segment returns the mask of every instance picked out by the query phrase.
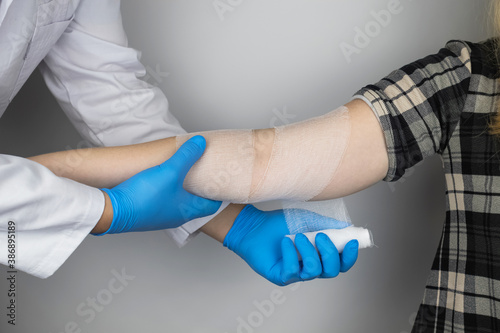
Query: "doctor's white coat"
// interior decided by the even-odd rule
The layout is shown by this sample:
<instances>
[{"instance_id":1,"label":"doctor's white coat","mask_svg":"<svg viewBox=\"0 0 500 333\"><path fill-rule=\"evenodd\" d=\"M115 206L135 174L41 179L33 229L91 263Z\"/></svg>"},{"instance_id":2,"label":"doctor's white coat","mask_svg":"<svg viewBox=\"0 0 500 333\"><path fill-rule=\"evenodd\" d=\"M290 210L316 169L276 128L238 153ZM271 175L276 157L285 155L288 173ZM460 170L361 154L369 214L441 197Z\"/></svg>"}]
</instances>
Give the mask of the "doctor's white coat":
<instances>
[{"instance_id":1,"label":"doctor's white coat","mask_svg":"<svg viewBox=\"0 0 500 333\"><path fill-rule=\"evenodd\" d=\"M160 90L139 79L146 74L135 50L127 47L127 39L122 26L119 0L2 0L0 11L6 13L0 28L0 116L38 65L48 87L78 131L88 143L97 146L112 146L144 142L180 134L185 132L168 109L167 99ZM100 190L63 178L57 177L43 166L23 158L0 154L0 263L8 264L7 248L8 226L15 224L17 243L15 268L42 278L52 275L63 263L95 226L104 209L104 198ZM192 221L177 229L168 231L178 244L183 245L210 217ZM227 203L220 207L219 212L226 207Z\"/></svg>"}]
</instances>

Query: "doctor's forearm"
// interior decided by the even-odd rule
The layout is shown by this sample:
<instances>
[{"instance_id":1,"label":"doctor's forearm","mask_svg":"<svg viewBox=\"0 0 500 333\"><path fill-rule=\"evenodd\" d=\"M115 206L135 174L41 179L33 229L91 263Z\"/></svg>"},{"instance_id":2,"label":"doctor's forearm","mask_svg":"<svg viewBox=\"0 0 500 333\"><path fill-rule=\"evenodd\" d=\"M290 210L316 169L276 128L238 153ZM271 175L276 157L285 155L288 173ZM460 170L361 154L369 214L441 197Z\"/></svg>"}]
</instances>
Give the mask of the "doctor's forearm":
<instances>
[{"instance_id":1,"label":"doctor's forearm","mask_svg":"<svg viewBox=\"0 0 500 333\"><path fill-rule=\"evenodd\" d=\"M28 158L42 164L58 176L68 178L92 186L100 188L112 187L129 178L140 171L161 163L172 156L176 150L175 138L169 138L141 144L128 146L96 148L57 152L32 157ZM239 213L245 205L231 204L200 229L204 233L222 243L225 237ZM106 204L102 215L92 232L96 234L107 232L113 218L113 210L108 195L104 193Z\"/></svg>"},{"instance_id":2,"label":"doctor's forearm","mask_svg":"<svg viewBox=\"0 0 500 333\"><path fill-rule=\"evenodd\" d=\"M140 171L161 163L172 156L176 150L175 138L169 138L141 144L119 147L96 148L58 152L31 157L30 159L43 165L60 177L64 177L92 186L100 188L112 187L129 178ZM227 233L232 226L234 221L245 205L231 204L200 229L204 233L222 243ZM113 218L113 210L108 195L104 193L106 204L102 215L92 232L96 234L107 232Z\"/></svg>"}]
</instances>

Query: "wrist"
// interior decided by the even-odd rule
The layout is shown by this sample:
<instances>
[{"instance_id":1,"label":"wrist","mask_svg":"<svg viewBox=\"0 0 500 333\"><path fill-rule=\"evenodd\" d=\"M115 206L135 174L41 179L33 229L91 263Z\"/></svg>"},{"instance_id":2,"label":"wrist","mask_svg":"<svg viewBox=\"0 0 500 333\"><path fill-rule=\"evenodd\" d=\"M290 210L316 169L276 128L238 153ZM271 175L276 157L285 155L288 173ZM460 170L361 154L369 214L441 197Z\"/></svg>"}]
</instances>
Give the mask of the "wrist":
<instances>
[{"instance_id":1,"label":"wrist","mask_svg":"<svg viewBox=\"0 0 500 333\"><path fill-rule=\"evenodd\" d=\"M223 244L224 239L229 231L232 227L235 220L241 211L244 209L245 205L243 204L230 204L223 210L202 227L200 229L202 232Z\"/></svg>"},{"instance_id":2,"label":"wrist","mask_svg":"<svg viewBox=\"0 0 500 333\"><path fill-rule=\"evenodd\" d=\"M261 211L252 205L246 205L241 211L236 218L231 228L224 239L223 245L233 251L237 249L243 239L256 228L261 225L264 220L264 218Z\"/></svg>"},{"instance_id":3,"label":"wrist","mask_svg":"<svg viewBox=\"0 0 500 333\"><path fill-rule=\"evenodd\" d=\"M94 228L92 229L91 234L96 235L102 235L106 234L109 230L111 226L113 219L114 214L113 213L113 207L109 196L106 192L101 190L103 194L105 201L103 213L102 213L101 217Z\"/></svg>"}]
</instances>

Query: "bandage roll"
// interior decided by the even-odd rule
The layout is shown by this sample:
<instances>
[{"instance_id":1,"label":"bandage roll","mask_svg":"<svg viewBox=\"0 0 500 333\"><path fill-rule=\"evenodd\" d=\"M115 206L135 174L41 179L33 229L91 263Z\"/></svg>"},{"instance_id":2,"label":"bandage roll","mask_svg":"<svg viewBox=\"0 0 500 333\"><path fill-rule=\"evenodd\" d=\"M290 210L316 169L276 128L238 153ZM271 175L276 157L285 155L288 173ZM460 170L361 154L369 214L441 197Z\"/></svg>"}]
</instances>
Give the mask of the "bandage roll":
<instances>
[{"instance_id":1,"label":"bandage roll","mask_svg":"<svg viewBox=\"0 0 500 333\"><path fill-rule=\"evenodd\" d=\"M315 242L315 238L317 234L321 232L326 234L334 244L337 249L339 253L342 253L346 244L351 240L355 239L358 240L360 249L372 247L374 245L371 232L367 229L358 227L351 226L341 229L331 229L312 232L304 233L304 234L315 247L317 249ZM289 238L295 241L295 235L288 235ZM300 253L299 258L300 260Z\"/></svg>"},{"instance_id":2,"label":"bandage roll","mask_svg":"<svg viewBox=\"0 0 500 333\"><path fill-rule=\"evenodd\" d=\"M323 232L333 241L340 254L346 245L351 239L358 239L360 249L373 246L373 239L370 231L366 229L354 227L351 223L351 219L344 201L341 197L333 200L306 202L299 202L283 201L282 205L286 222L290 233L288 237L295 241L295 234L302 233L315 245L315 237L319 232ZM313 218L304 218L304 214L300 214L300 210L307 210L322 216L306 215ZM300 252L298 254L300 259Z\"/></svg>"}]
</instances>

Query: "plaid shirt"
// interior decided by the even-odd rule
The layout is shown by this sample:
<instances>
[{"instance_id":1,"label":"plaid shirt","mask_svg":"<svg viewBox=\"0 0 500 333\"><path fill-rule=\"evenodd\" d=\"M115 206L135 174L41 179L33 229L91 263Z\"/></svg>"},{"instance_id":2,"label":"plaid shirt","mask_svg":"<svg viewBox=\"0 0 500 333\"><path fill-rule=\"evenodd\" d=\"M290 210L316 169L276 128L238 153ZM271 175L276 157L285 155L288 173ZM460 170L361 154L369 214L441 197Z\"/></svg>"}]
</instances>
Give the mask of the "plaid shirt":
<instances>
[{"instance_id":1,"label":"plaid shirt","mask_svg":"<svg viewBox=\"0 0 500 333\"><path fill-rule=\"evenodd\" d=\"M368 102L378 117L384 132L389 159L389 169L384 181L395 181L402 177L406 170L430 155L441 154L446 181L447 213L441 240L428 278L424 296L412 332L500 332L500 140L488 133L488 123L497 112L497 97L500 92L498 77L499 69L495 55L495 40L490 39L479 43L452 40L436 54L428 56L394 71L377 83L361 89L355 96Z\"/></svg>"}]
</instances>

